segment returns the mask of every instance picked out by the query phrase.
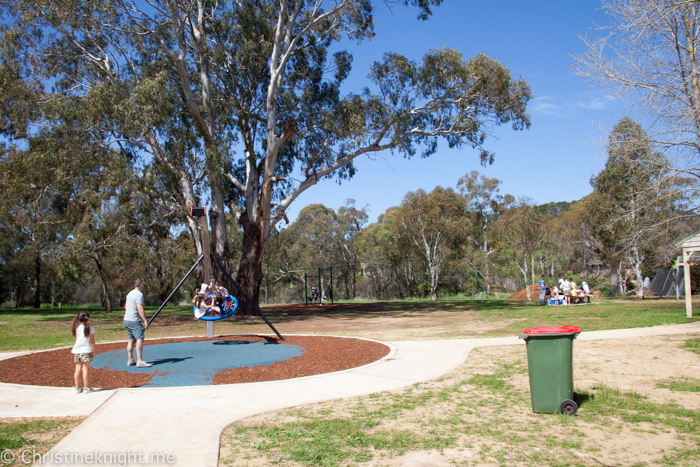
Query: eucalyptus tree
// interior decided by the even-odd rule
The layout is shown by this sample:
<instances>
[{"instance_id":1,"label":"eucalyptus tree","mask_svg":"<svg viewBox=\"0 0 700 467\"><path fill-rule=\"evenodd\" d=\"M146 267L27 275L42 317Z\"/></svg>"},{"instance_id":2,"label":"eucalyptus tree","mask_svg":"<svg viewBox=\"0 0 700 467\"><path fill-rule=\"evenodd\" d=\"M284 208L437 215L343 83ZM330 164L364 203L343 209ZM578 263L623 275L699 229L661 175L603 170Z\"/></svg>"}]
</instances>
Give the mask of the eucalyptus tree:
<instances>
[{"instance_id":1,"label":"eucalyptus tree","mask_svg":"<svg viewBox=\"0 0 700 467\"><path fill-rule=\"evenodd\" d=\"M223 2L204 0L120 0L56 2L49 0L2 1L9 32L25 38L27 56L35 60L37 73L63 93L78 95L99 94L104 100L97 139L132 156L150 154L141 163L150 163L162 173L167 193L154 192L171 210L182 209L208 195L213 254L228 267L227 204L239 207L243 239L238 279L244 291L257 303L263 275L262 263L268 238L297 197L324 178L348 178L355 174L354 160L361 155L390 150L412 157L421 147L423 157L435 153L439 137L453 146L467 145L477 149L483 162L491 162L494 156L483 147L486 135L495 126L511 123L515 130L530 126L525 109L531 93L525 81L512 78L505 66L481 54L466 62L460 53L449 48L429 51L418 63L397 54L387 54L370 68L368 87L361 92L341 96L339 89L351 70L352 56L340 50L329 59L329 48L343 37L360 40L373 36L372 4L367 0L250 0ZM416 6L424 19L441 0L403 0L403 4ZM198 253L202 251L198 219L186 218ZM292 172L303 174L300 180L291 179Z\"/></svg>"},{"instance_id":2,"label":"eucalyptus tree","mask_svg":"<svg viewBox=\"0 0 700 467\"><path fill-rule=\"evenodd\" d=\"M684 156L674 169L687 171L695 177L700 177L700 27L700 2L685 0L605 0L602 7L612 22L598 28L600 36L582 38L588 50L575 58L577 74L587 78L593 83L604 86L616 96L628 98L633 112L656 128L649 137L659 150L674 148Z\"/></svg>"},{"instance_id":3,"label":"eucalyptus tree","mask_svg":"<svg viewBox=\"0 0 700 467\"><path fill-rule=\"evenodd\" d=\"M354 299L356 295L356 282L360 264L360 245L359 236L366 225L368 221L368 207L357 208L354 199L346 199L345 204L338 209L337 216L340 234L337 240L341 248L341 253L343 266L340 271L345 285L347 298Z\"/></svg>"},{"instance_id":4,"label":"eucalyptus tree","mask_svg":"<svg viewBox=\"0 0 700 467\"><path fill-rule=\"evenodd\" d=\"M466 203L466 209L475 213L475 231L468 237L470 241L481 254L483 265L483 271L476 267L476 271L485 281L487 291L490 295L490 286L491 282L489 257L498 251L491 239L493 225L505 209L514 202L513 196L508 194L504 195L499 194L501 181L495 178L487 178L476 171L472 171L459 179L457 186Z\"/></svg>"},{"instance_id":5,"label":"eucalyptus tree","mask_svg":"<svg viewBox=\"0 0 700 467\"><path fill-rule=\"evenodd\" d=\"M414 273L416 256L414 249L403 239L398 236L395 228L397 208L393 207L381 214L376 222L366 227L359 235L359 242L361 258L362 273L371 285L372 293L374 298L387 300L396 296L402 299L417 295L418 282Z\"/></svg>"},{"instance_id":6,"label":"eucalyptus tree","mask_svg":"<svg viewBox=\"0 0 700 467\"><path fill-rule=\"evenodd\" d=\"M405 239L410 248L414 249L420 261L420 268L423 273L419 276L429 287L432 301L437 301L437 292L441 276L447 264L458 252L465 239L464 234L467 229L467 220L464 210L464 198L449 188L445 189L438 186L430 193L420 190L409 192L395 212L397 237Z\"/></svg>"},{"instance_id":7,"label":"eucalyptus tree","mask_svg":"<svg viewBox=\"0 0 700 467\"><path fill-rule=\"evenodd\" d=\"M637 298L644 298L642 267L648 262L648 254L658 246L658 241L668 229L680 219L691 214L686 203L690 200L684 187L688 180L668 176L669 166L667 159L655 150L646 133L639 124L628 118L623 118L609 134L608 157L605 167L591 182L599 195L600 203L597 207L604 222L600 235L603 243L615 254L623 256L632 267L637 283Z\"/></svg>"},{"instance_id":8,"label":"eucalyptus tree","mask_svg":"<svg viewBox=\"0 0 700 467\"><path fill-rule=\"evenodd\" d=\"M529 284L534 281L534 276L529 278L527 274L533 274L534 257L546 238L545 233L545 224L541 215L530 199L520 199L506 210L498 221L497 234L502 249L507 251L523 277L526 290L527 299L531 301Z\"/></svg>"}]
</instances>

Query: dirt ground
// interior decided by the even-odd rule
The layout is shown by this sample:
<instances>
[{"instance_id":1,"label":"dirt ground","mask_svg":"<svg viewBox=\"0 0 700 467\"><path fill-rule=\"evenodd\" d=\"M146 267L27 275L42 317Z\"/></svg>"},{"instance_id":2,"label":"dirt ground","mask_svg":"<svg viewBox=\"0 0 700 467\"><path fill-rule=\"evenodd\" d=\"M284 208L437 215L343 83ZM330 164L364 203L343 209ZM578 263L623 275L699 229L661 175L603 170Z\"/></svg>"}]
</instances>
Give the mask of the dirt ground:
<instances>
[{"instance_id":1,"label":"dirt ground","mask_svg":"<svg viewBox=\"0 0 700 467\"><path fill-rule=\"evenodd\" d=\"M458 411L469 401L478 408L472 412L465 410L462 421L478 434L468 436L458 427L459 439L457 446L441 450L411 450L400 456L375 451L372 461L353 465L368 467L425 467L514 465L637 466L668 466L664 456L676 449L697 449L697 437L689 438L671 429L663 429L643 423L630 423L612 416L592 421L586 414L585 402L573 418L532 413L529 397L526 351L524 345L475 349L462 366L442 378L391 394L330 402L301 408L301 419L292 410L263 414L243 420L226 429L222 436L220 466L264 466L271 462L285 466L303 465L278 457L262 457L233 443L236 427L275 426L312 417L317 413L330 414L334 417L351 417L364 407L370 410L403 396L440 390L477 375L497 372L505 366L521 369L508 377L507 382L513 385L512 393L522 394L521 398L500 405L494 402L500 395L483 388L466 385L451 402L419 407L395 419L382 421L381 428L388 430L407 430L424 435L429 428L444 429L441 424L421 423L417 420L443 420ZM576 390L593 394L603 385L623 391L632 391L657 404L671 405L675 404L693 411L700 411L700 393L677 391L661 388L657 384L681 378L697 378L700 374L700 355L681 348L686 339L699 338L700 334L592 341L576 341L574 345L574 376ZM531 461L546 452L546 461ZM692 461L673 465L694 465ZM568 449L556 448L557 442ZM501 438L490 435L501 432ZM479 434L480 427L487 428Z\"/></svg>"},{"instance_id":2,"label":"dirt ground","mask_svg":"<svg viewBox=\"0 0 700 467\"><path fill-rule=\"evenodd\" d=\"M391 303L383 302L374 303L347 303L306 307L302 304L293 304L262 307L263 313L289 313L288 316L277 314L268 317L282 334L304 334L358 337L387 341L441 339L503 335L502 328L508 324L519 320L505 316L500 318L497 324L491 323L480 314L471 310L469 306L458 302L441 302L432 309L425 309L417 313L409 309L394 310ZM250 317L240 321L228 321L216 324L216 332L228 334L236 332L240 333L243 326L249 333L269 334L270 330L260 318Z\"/></svg>"}]
</instances>

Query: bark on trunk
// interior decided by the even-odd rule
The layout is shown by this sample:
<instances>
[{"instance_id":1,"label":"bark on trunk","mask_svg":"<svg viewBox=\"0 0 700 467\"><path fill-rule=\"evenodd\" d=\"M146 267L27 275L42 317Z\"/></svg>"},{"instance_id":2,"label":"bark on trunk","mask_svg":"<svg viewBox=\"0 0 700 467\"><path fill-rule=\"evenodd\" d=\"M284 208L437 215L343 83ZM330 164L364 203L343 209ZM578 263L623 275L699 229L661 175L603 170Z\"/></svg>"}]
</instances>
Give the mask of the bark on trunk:
<instances>
[{"instance_id":1,"label":"bark on trunk","mask_svg":"<svg viewBox=\"0 0 700 467\"><path fill-rule=\"evenodd\" d=\"M39 309L41 304L41 258L38 254L35 259L34 289L34 295L33 308Z\"/></svg>"},{"instance_id":2,"label":"bark on trunk","mask_svg":"<svg viewBox=\"0 0 700 467\"><path fill-rule=\"evenodd\" d=\"M635 247L633 250L633 267L636 278L637 284L637 288L636 293L637 299L644 299L644 279L643 274L641 268L643 257L639 254L639 250Z\"/></svg>"},{"instance_id":3,"label":"bark on trunk","mask_svg":"<svg viewBox=\"0 0 700 467\"><path fill-rule=\"evenodd\" d=\"M96 263L99 272L101 283L102 290L102 294L104 298L104 302L105 308L106 313L110 313L113 311L112 308L106 281L102 265L99 256L97 252L93 252L93 258Z\"/></svg>"},{"instance_id":4,"label":"bark on trunk","mask_svg":"<svg viewBox=\"0 0 700 467\"><path fill-rule=\"evenodd\" d=\"M236 279L243 292L258 306L259 304L259 292L264 276L262 267L262 263L266 242L258 225L248 221L246 212L240 217L244 232L242 246L242 255ZM258 315L252 306L242 297L238 297L239 301L240 315Z\"/></svg>"},{"instance_id":5,"label":"bark on trunk","mask_svg":"<svg viewBox=\"0 0 700 467\"><path fill-rule=\"evenodd\" d=\"M18 285L16 291L16 297L15 308L19 308L22 306L23 302L25 287L25 282L23 279Z\"/></svg>"},{"instance_id":6,"label":"bark on trunk","mask_svg":"<svg viewBox=\"0 0 700 467\"><path fill-rule=\"evenodd\" d=\"M226 224L224 206L224 198L222 186L218 183L211 183L212 203L210 213L210 224L212 232L212 239L211 248L214 256L220 265L230 273L230 250L227 237ZM222 282L223 274L219 268L212 264L212 274L215 279ZM260 258L260 268L262 268L262 255ZM258 304L257 299L254 303ZM244 253L245 251L245 243L244 245ZM259 292L259 284L257 289Z\"/></svg>"}]
</instances>

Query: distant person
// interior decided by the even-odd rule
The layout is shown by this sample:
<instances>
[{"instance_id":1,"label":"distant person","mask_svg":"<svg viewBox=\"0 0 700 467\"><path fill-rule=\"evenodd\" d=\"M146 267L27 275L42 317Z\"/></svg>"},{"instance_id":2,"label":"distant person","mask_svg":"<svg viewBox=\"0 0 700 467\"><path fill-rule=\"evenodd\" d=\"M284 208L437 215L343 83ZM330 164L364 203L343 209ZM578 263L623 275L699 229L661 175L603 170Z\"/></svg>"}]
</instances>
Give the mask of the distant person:
<instances>
[{"instance_id":1,"label":"distant person","mask_svg":"<svg viewBox=\"0 0 700 467\"><path fill-rule=\"evenodd\" d=\"M564 300L566 305L570 305L571 303L571 285L569 281L565 278L563 278L562 287L562 292L564 296Z\"/></svg>"},{"instance_id":2,"label":"distant person","mask_svg":"<svg viewBox=\"0 0 700 467\"><path fill-rule=\"evenodd\" d=\"M542 275L538 282L539 297L539 301L540 305L545 305L545 292L546 294L545 285L545 277L546 276Z\"/></svg>"},{"instance_id":3,"label":"distant person","mask_svg":"<svg viewBox=\"0 0 700 467\"><path fill-rule=\"evenodd\" d=\"M584 281L583 283L582 281L582 287L584 294L585 298L586 296L587 298L588 303L590 303L591 292L588 284Z\"/></svg>"},{"instance_id":4,"label":"distant person","mask_svg":"<svg viewBox=\"0 0 700 467\"><path fill-rule=\"evenodd\" d=\"M127 349L128 358L127 365L142 368L152 367L152 365L145 362L142 357L142 352L145 336L145 332L148 328L148 323L145 317L144 308L144 297L143 292L145 288L145 283L140 279L136 280L134 289L126 296L124 323L128 338ZM133 357L133 352L134 346L136 349L136 361Z\"/></svg>"},{"instance_id":5,"label":"distant person","mask_svg":"<svg viewBox=\"0 0 700 467\"><path fill-rule=\"evenodd\" d=\"M89 385L89 368L96 352L95 337L95 329L90 326L89 313L85 311L81 311L72 323L71 334L77 338L71 352L74 356L75 370L74 374L75 394L95 392ZM80 377L82 371L83 387L80 387Z\"/></svg>"},{"instance_id":6,"label":"distant person","mask_svg":"<svg viewBox=\"0 0 700 467\"><path fill-rule=\"evenodd\" d=\"M558 287L556 285L552 285L552 290L554 297L554 305L557 306L560 304L561 297L560 296L559 292L560 292Z\"/></svg>"},{"instance_id":7,"label":"distant person","mask_svg":"<svg viewBox=\"0 0 700 467\"><path fill-rule=\"evenodd\" d=\"M316 287L312 287L311 290L311 295L312 303L316 303L318 301L319 297L318 290L317 291Z\"/></svg>"},{"instance_id":8,"label":"distant person","mask_svg":"<svg viewBox=\"0 0 700 467\"><path fill-rule=\"evenodd\" d=\"M582 287L586 295L590 295L591 294L589 286L586 281L582 282Z\"/></svg>"}]
</instances>

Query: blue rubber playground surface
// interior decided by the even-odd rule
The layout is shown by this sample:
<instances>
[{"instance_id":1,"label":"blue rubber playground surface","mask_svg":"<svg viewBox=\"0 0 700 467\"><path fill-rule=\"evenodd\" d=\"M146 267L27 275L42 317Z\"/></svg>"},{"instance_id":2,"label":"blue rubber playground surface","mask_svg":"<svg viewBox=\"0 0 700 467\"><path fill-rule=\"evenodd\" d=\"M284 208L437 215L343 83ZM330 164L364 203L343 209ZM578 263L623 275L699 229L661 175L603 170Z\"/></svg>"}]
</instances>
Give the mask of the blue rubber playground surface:
<instances>
[{"instance_id":1,"label":"blue rubber playground surface","mask_svg":"<svg viewBox=\"0 0 700 467\"><path fill-rule=\"evenodd\" d=\"M148 345L143 347L144 361L154 365L149 368L140 368L126 365L126 353L124 349L107 352L96 355L91 367L137 373L155 373L154 377L144 387L164 387L210 385L215 374L227 369L260 365L264 366L303 355L307 350L298 346L265 342L231 341L195 341Z\"/></svg>"}]
</instances>

